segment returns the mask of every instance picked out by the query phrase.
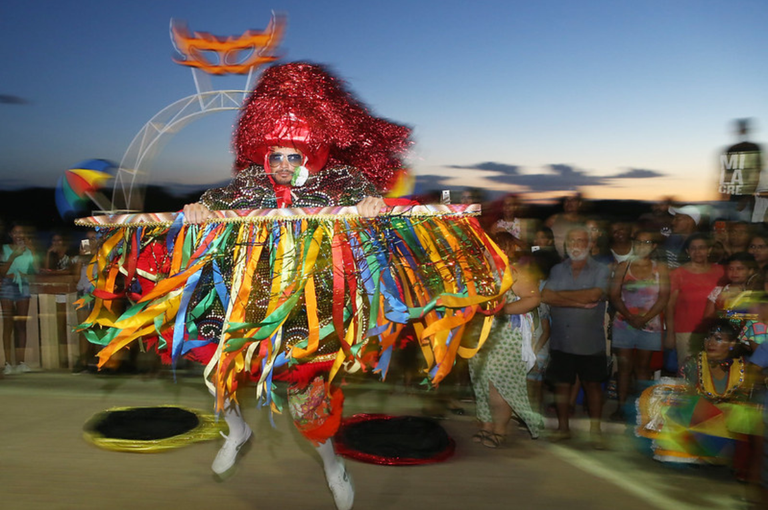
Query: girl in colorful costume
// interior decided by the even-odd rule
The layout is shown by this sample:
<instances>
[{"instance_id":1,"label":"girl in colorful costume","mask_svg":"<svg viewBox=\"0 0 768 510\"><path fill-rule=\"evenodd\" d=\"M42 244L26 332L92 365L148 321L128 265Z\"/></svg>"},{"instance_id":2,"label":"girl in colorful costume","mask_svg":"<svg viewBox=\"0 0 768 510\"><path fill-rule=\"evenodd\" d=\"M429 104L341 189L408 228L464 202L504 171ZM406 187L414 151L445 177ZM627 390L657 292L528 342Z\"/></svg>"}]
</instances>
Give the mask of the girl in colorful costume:
<instances>
[{"instance_id":1,"label":"girl in colorful costume","mask_svg":"<svg viewBox=\"0 0 768 510\"><path fill-rule=\"evenodd\" d=\"M705 349L691 358L681 369L682 380L662 379L661 383L645 390L638 401L638 435L653 439L654 457L661 461L691 463L724 463L732 457L737 442L746 442L761 434L761 408L751 401L754 377L750 374L742 345L737 342L737 331L727 319L715 319L705 329Z\"/></svg>"},{"instance_id":2,"label":"girl in colorful costume","mask_svg":"<svg viewBox=\"0 0 768 510\"><path fill-rule=\"evenodd\" d=\"M335 376L349 371L373 369L385 375L392 350L408 322L412 323L435 384L451 370L456 354L469 357L479 349L511 280L503 253L485 235L466 205L453 210L387 203L380 197L393 185L409 143L410 129L371 116L338 80L317 65L295 63L268 68L244 106L235 136L237 175L228 187L207 191L198 203L185 206L183 218L151 224L113 225L100 248L94 310L83 326L93 341L106 346L99 354L102 363L114 352L141 336L156 334L158 349L174 360L181 355L206 363L206 381L231 431L211 468L219 475L229 470L252 431L241 417L236 390L251 379L257 381L257 397L274 409L280 409L273 393L275 379L288 381L288 406L300 432L314 444L323 461L326 477L338 508L352 508L354 491L343 463L335 455L332 440L341 420L343 397ZM485 315L482 339L474 350L459 346L464 326L477 313ZM137 303L117 318L110 306L120 297L119 273L125 274L123 289ZM500 285L485 254L501 269Z\"/></svg>"}]
</instances>

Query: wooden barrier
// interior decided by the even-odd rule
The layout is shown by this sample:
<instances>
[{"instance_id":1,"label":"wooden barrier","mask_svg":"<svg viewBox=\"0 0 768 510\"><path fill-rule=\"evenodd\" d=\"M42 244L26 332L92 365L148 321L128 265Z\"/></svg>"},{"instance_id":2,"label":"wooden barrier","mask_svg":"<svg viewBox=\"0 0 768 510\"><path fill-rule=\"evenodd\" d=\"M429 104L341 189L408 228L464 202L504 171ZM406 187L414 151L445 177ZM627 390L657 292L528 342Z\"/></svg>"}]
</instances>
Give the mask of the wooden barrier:
<instances>
[{"instance_id":1,"label":"wooden barrier","mask_svg":"<svg viewBox=\"0 0 768 510\"><path fill-rule=\"evenodd\" d=\"M72 330L78 324L74 302L76 298L76 283L73 275L38 274L34 276L30 282L31 301L37 305L37 334L33 336L33 332L28 326L28 349L37 347L39 351L38 356L28 358L29 360L38 359L40 368L49 369L73 368L79 354L79 341L78 334ZM32 310L30 305L30 318L34 321Z\"/></svg>"}]
</instances>

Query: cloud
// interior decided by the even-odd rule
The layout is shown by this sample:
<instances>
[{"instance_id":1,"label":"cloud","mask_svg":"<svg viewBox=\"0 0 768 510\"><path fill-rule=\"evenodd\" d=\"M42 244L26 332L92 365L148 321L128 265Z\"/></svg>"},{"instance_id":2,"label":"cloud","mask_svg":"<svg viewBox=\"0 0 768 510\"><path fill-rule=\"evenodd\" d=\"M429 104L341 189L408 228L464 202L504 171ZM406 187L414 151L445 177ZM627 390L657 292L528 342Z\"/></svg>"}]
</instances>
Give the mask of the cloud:
<instances>
[{"instance_id":1,"label":"cloud","mask_svg":"<svg viewBox=\"0 0 768 510\"><path fill-rule=\"evenodd\" d=\"M520 166L493 162L485 162L474 165L467 166L455 165L447 165L448 168L462 169L485 170L499 172L508 175L518 175Z\"/></svg>"},{"instance_id":2,"label":"cloud","mask_svg":"<svg viewBox=\"0 0 768 510\"><path fill-rule=\"evenodd\" d=\"M612 176L611 176L612 179L627 178L641 179L650 178L662 177L666 174L654 170L640 169L629 169L622 173Z\"/></svg>"},{"instance_id":3,"label":"cloud","mask_svg":"<svg viewBox=\"0 0 768 510\"><path fill-rule=\"evenodd\" d=\"M527 174L521 173L521 166L495 162L485 162L471 165L446 165L444 168L481 171L476 176L464 175L440 175L436 173L429 179L432 189L462 189L468 187L482 187L486 183L492 183L496 188L500 185L504 187L514 186L526 192L547 192L570 191L589 186L610 186L613 179L642 179L662 177L664 173L652 170L630 168L616 175L600 176L593 175L587 170L580 169L574 166L565 164L551 164L544 167L547 171ZM421 181L426 184L427 179Z\"/></svg>"},{"instance_id":4,"label":"cloud","mask_svg":"<svg viewBox=\"0 0 768 510\"><path fill-rule=\"evenodd\" d=\"M0 94L0 104L15 104L19 105L24 104L30 104L30 101L22 97L8 94Z\"/></svg>"},{"instance_id":5,"label":"cloud","mask_svg":"<svg viewBox=\"0 0 768 510\"><path fill-rule=\"evenodd\" d=\"M607 184L605 177L589 175L587 171L581 170L569 165L561 164L553 164L548 166L551 172L547 173L531 174L521 175L519 179L512 180L510 184L526 187L529 191L540 192L575 190L581 187L588 186L599 186Z\"/></svg>"},{"instance_id":6,"label":"cloud","mask_svg":"<svg viewBox=\"0 0 768 510\"><path fill-rule=\"evenodd\" d=\"M420 174L416 176L414 194L422 194L434 191L446 190L459 191L472 186L459 183L457 183L455 178L442 177L432 174Z\"/></svg>"},{"instance_id":7,"label":"cloud","mask_svg":"<svg viewBox=\"0 0 768 510\"><path fill-rule=\"evenodd\" d=\"M495 184L522 187L525 191L536 192L546 192L568 190L573 190L583 186L597 186L607 184L605 177L591 176L587 172L566 164L556 164L548 165L549 173L520 174L520 166L493 162L487 162L474 165L449 165L450 168L492 171L497 174L484 177Z\"/></svg>"}]
</instances>

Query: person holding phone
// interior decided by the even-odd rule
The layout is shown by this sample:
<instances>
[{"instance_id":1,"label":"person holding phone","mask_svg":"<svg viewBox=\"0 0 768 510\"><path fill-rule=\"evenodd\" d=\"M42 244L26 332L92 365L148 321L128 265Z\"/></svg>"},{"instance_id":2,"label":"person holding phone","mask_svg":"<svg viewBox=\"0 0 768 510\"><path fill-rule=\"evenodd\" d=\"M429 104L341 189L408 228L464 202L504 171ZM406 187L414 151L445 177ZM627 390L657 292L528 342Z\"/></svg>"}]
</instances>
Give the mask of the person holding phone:
<instances>
[{"instance_id":1,"label":"person holding phone","mask_svg":"<svg viewBox=\"0 0 768 510\"><path fill-rule=\"evenodd\" d=\"M25 362L26 339L27 335L26 324L30 302L29 275L38 272L38 265L29 228L20 224L15 224L10 232L11 243L3 245L0 257L0 307L2 311L3 327L3 343L5 360L4 375L27 373L31 371ZM12 360L12 353L15 345L15 366ZM15 333L15 343L12 341Z\"/></svg>"},{"instance_id":2,"label":"person holding phone","mask_svg":"<svg viewBox=\"0 0 768 510\"><path fill-rule=\"evenodd\" d=\"M74 260L71 252L68 248L68 243L64 235L55 232L51 238L51 242L46 254L42 270L45 272L56 274L72 274Z\"/></svg>"}]
</instances>

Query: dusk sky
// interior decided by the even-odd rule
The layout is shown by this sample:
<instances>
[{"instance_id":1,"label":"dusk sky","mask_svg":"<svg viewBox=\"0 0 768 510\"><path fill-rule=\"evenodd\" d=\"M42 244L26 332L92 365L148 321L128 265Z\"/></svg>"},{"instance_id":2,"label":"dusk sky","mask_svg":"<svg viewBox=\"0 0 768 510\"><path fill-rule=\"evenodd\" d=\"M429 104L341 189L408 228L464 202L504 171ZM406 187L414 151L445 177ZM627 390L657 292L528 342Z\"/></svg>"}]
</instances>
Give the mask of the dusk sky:
<instances>
[{"instance_id":1,"label":"dusk sky","mask_svg":"<svg viewBox=\"0 0 768 510\"><path fill-rule=\"evenodd\" d=\"M752 140L763 144L768 137L768 101L764 92L768 79L768 3L763 1L514 1L327 1L155 0L58 2L31 0L5 3L0 8L0 47L3 63L0 84L0 188L53 185L66 169L87 158L103 158L119 163L134 136L160 109L197 92L190 69L174 63L169 30L170 19L185 20L191 30L236 37L249 29L264 30L273 10L288 15L288 26L280 50L284 61L306 60L329 65L376 114L413 127L416 144L410 163L423 189L475 186L490 190L556 194L579 187L591 198L654 199L670 194L688 202L715 198L719 151L734 141L733 119L751 116L756 121ZM236 112L221 112L204 117L179 131L152 162L152 184L206 185L230 178L232 159L230 139ZM212 79L214 89L243 89L243 75Z\"/></svg>"}]
</instances>

